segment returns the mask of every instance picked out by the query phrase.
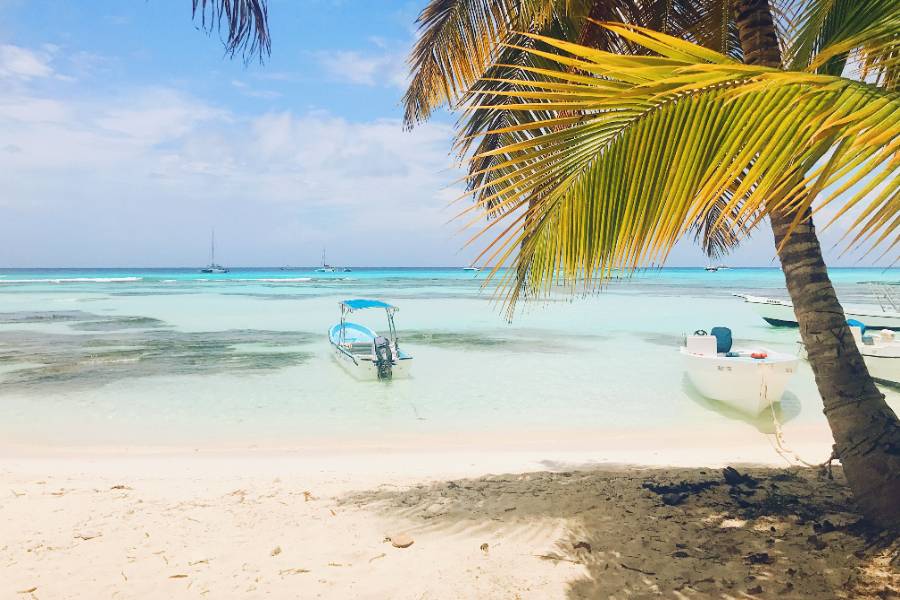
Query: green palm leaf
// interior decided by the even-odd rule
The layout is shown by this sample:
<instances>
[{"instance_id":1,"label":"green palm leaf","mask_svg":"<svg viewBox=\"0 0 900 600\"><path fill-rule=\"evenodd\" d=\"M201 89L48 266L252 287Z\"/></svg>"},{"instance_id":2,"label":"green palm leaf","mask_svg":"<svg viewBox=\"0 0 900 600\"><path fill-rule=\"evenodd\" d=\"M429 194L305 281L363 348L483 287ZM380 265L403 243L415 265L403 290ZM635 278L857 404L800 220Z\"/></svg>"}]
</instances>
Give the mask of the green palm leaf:
<instances>
[{"instance_id":1,"label":"green palm leaf","mask_svg":"<svg viewBox=\"0 0 900 600\"><path fill-rule=\"evenodd\" d=\"M769 212L777 210L804 214L817 198L816 209L841 200L843 210L858 209L849 229L856 234L850 244L863 242L896 244L900 158L900 96L869 85L835 76L779 70L741 64L726 56L650 30L607 24L608 29L657 53L651 56L620 56L562 41L533 36L565 55L533 49L528 52L555 62L557 68L541 72L566 88L557 91L528 81L518 82L523 91L503 92L515 100L503 104L501 110L549 111L562 127L544 122L536 135L474 157L501 156L505 159L477 173L490 193L479 197L479 208L498 219L482 232L503 230L490 240L482 257L499 265L513 261L517 268L507 271L507 300L513 305L521 291L545 292L558 282L591 290L614 268L630 269L662 261L680 237L703 222L713 236L727 239L739 236ZM574 124L568 115L574 105L584 114ZM845 188L859 180L867 183L845 195ZM510 129L528 132L528 123Z\"/></svg>"},{"instance_id":2,"label":"green palm leaf","mask_svg":"<svg viewBox=\"0 0 900 600\"><path fill-rule=\"evenodd\" d=\"M849 58L856 58L863 78L873 76L878 84L889 89L895 89L900 81L900 3L895 0L789 0L797 14L798 26L793 44L789 51L790 63L796 69L812 67L823 73L841 75Z\"/></svg>"}]
</instances>

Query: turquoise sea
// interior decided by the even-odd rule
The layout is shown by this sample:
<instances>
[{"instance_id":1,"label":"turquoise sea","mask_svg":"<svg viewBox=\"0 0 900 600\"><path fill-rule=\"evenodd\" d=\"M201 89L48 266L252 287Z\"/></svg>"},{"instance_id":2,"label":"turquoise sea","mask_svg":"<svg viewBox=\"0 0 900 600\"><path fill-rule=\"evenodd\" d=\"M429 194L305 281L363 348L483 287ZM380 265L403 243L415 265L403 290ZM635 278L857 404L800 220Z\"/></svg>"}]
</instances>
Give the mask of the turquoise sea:
<instances>
[{"instance_id":1,"label":"turquoise sea","mask_svg":"<svg viewBox=\"0 0 900 600\"><path fill-rule=\"evenodd\" d=\"M602 293L576 299L561 295L527 306L508 324L484 275L453 269L358 269L345 273L317 273L312 269L247 269L212 276L193 269L102 269L0 270L0 437L14 443L46 445L201 445L207 443L297 446L327 438L380 440L398 435L471 434L511 431L563 431L573 428L624 433L692 426L766 429L766 423L750 421L698 396L685 380L677 352L684 333L719 325L732 327L736 341L758 341L776 349L794 351L797 331L768 327L734 292L786 297L782 273L776 268L739 268L710 273L698 268L667 268L611 281ZM411 379L369 383L352 380L332 359L325 332L339 317L338 300L357 297L378 297L401 307L396 319L403 348L414 356ZM789 387L778 416L787 424L821 423L821 404L808 366L803 366ZM835 269L830 274L844 303L871 303L869 282L900 282L900 269ZM359 319L377 329L384 325L384 313L371 311ZM896 406L897 392L888 389L889 400Z\"/></svg>"}]
</instances>

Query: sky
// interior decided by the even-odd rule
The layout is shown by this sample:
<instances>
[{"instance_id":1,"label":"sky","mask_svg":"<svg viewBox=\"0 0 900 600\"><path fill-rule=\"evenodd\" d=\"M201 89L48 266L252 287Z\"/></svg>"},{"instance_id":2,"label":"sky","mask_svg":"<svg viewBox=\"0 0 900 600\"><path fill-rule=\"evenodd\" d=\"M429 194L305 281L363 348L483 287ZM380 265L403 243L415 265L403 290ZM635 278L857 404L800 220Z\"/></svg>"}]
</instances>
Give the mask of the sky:
<instances>
[{"instance_id":1,"label":"sky","mask_svg":"<svg viewBox=\"0 0 900 600\"><path fill-rule=\"evenodd\" d=\"M403 130L401 100L407 77L406 57L416 37L415 19L426 0L269 0L272 53L263 65L225 57L219 37L201 32L191 18L190 0L0 0L0 268L190 266L208 263L209 230L216 228L217 261L230 266L317 265L324 247L332 264L360 266L455 266L468 264L477 253L477 245L464 247L475 230L462 231L453 217L465 204L453 203L461 194L458 163L451 151L454 117L444 111L412 131ZM734 266L776 266L772 235L764 227L725 261ZM705 265L708 261L691 241L684 241L671 253L669 266ZM822 236L829 265L869 265L844 256L833 246L842 231L834 227Z\"/></svg>"}]
</instances>

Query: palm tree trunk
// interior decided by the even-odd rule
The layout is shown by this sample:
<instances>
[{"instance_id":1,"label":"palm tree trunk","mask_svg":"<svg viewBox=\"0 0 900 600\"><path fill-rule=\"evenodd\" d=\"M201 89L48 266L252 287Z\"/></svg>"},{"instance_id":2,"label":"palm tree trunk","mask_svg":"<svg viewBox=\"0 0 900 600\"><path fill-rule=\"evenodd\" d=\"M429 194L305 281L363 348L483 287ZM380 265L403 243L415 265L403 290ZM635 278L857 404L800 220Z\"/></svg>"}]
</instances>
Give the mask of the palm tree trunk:
<instances>
[{"instance_id":1,"label":"palm tree trunk","mask_svg":"<svg viewBox=\"0 0 900 600\"><path fill-rule=\"evenodd\" d=\"M828 275L810 214L787 236L796 215L779 211L770 215L779 257L802 337L835 442L835 450L859 508L868 519L882 526L900 526L900 422L872 380L849 330L844 313ZM736 0L735 6L738 31L746 63L781 68L781 54L768 0Z\"/></svg>"}]
</instances>

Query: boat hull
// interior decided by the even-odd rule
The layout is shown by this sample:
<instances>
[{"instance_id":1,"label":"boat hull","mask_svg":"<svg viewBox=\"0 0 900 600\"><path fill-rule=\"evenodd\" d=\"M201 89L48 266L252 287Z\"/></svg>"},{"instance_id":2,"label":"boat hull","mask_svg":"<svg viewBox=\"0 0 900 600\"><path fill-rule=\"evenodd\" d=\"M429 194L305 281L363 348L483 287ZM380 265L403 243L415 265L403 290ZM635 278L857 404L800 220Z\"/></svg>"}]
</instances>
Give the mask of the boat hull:
<instances>
[{"instance_id":1,"label":"boat hull","mask_svg":"<svg viewBox=\"0 0 900 600\"><path fill-rule=\"evenodd\" d=\"M379 379L377 366L372 345L378 333L357 323L343 322L333 326L329 331L328 337L332 348L333 355L340 366L353 377L359 380L369 381ZM406 378L409 374L412 357L398 349L392 341L392 352L393 356L391 372L391 379Z\"/></svg>"},{"instance_id":2,"label":"boat hull","mask_svg":"<svg viewBox=\"0 0 900 600\"><path fill-rule=\"evenodd\" d=\"M333 356L335 360L341 367L344 370L355 379L362 381L374 381L378 380L378 370L375 362L368 359L353 358L336 345L332 344ZM392 366L392 379L403 379L409 377L412 358L403 358L394 362Z\"/></svg>"},{"instance_id":3,"label":"boat hull","mask_svg":"<svg viewBox=\"0 0 900 600\"><path fill-rule=\"evenodd\" d=\"M768 298L751 296L742 296L746 302L751 304L756 312L770 325L782 327L799 327L791 302ZM847 319L853 319L864 323L868 329L888 329L900 331L900 314L875 310L870 310L854 307L845 307L845 315Z\"/></svg>"},{"instance_id":4,"label":"boat hull","mask_svg":"<svg viewBox=\"0 0 900 600\"><path fill-rule=\"evenodd\" d=\"M857 345L871 377L880 383L896 386L900 386L900 345L894 344L886 347L874 347L863 345ZM803 342L798 342L801 358L808 361L808 353Z\"/></svg>"},{"instance_id":5,"label":"boat hull","mask_svg":"<svg viewBox=\"0 0 900 600\"><path fill-rule=\"evenodd\" d=\"M863 353L863 359L871 376L878 381L896 386L900 386L900 355L889 355L871 354Z\"/></svg>"},{"instance_id":6,"label":"boat hull","mask_svg":"<svg viewBox=\"0 0 900 600\"><path fill-rule=\"evenodd\" d=\"M705 356L689 353L682 347L681 352L688 378L691 383L701 395L723 403L743 413L755 416L775 402L780 401L788 383L795 372L799 361L797 357L775 353L769 353L773 358L758 360L746 357L727 358L723 356Z\"/></svg>"}]
</instances>

